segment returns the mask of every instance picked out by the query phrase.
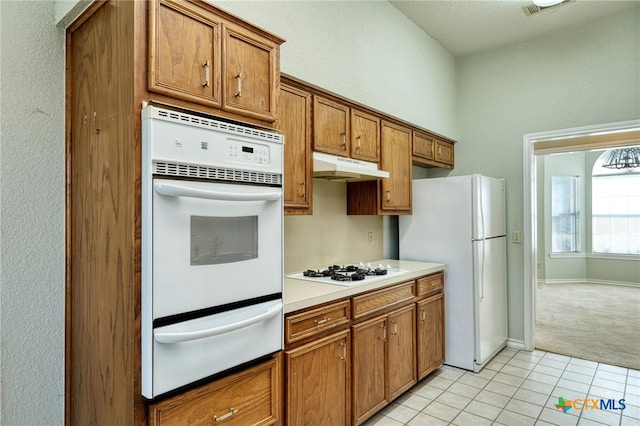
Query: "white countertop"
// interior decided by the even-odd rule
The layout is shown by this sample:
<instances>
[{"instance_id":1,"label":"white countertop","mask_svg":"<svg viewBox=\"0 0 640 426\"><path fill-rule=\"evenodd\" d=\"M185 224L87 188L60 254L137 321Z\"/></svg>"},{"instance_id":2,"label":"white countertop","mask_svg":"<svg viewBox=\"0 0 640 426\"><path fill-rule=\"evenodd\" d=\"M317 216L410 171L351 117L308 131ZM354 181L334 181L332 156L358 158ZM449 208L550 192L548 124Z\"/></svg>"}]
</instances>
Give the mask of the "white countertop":
<instances>
[{"instance_id":1,"label":"white countertop","mask_svg":"<svg viewBox=\"0 0 640 426\"><path fill-rule=\"evenodd\" d=\"M436 263L384 259L369 262L374 265L381 264L409 271L373 282L347 286L321 283L304 280L288 278L284 278L284 314L313 306L352 296L356 294L385 287L394 284L403 282L436 272L442 271L446 268L446 264Z\"/></svg>"}]
</instances>

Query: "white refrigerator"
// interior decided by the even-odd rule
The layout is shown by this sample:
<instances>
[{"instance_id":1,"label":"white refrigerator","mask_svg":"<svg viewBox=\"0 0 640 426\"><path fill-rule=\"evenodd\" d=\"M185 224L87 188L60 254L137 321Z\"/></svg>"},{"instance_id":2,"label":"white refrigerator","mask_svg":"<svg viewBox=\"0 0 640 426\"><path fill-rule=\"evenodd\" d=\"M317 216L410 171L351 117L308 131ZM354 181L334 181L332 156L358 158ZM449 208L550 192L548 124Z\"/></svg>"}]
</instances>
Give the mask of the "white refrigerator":
<instances>
[{"instance_id":1,"label":"white refrigerator","mask_svg":"<svg viewBox=\"0 0 640 426\"><path fill-rule=\"evenodd\" d=\"M477 372L506 345L508 335L507 324L506 237L505 200L505 180L478 175L413 180L413 215L399 217L399 256L401 260L434 261L446 263L445 278L445 364Z\"/></svg>"}]
</instances>

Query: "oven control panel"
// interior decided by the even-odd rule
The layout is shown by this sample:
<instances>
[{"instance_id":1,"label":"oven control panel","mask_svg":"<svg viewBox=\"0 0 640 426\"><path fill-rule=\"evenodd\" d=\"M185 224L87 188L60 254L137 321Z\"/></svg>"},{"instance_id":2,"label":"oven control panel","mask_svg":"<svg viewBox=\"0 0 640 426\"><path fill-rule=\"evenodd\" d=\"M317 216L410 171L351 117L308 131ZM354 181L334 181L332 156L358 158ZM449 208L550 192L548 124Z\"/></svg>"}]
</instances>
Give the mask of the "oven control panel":
<instances>
[{"instance_id":1,"label":"oven control panel","mask_svg":"<svg viewBox=\"0 0 640 426\"><path fill-rule=\"evenodd\" d=\"M227 157L229 161L242 163L245 164L249 164L268 165L270 162L270 150L268 145L266 145L244 141L239 141L231 139L228 139Z\"/></svg>"}]
</instances>

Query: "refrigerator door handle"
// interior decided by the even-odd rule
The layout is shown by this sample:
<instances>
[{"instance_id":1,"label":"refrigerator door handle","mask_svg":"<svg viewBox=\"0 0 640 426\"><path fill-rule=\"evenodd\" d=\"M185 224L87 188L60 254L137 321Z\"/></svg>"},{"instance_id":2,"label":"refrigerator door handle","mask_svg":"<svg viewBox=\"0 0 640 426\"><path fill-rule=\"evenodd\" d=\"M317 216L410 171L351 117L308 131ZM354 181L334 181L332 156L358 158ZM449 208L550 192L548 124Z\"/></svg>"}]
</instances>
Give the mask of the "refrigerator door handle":
<instances>
[{"instance_id":1,"label":"refrigerator door handle","mask_svg":"<svg viewBox=\"0 0 640 426\"><path fill-rule=\"evenodd\" d=\"M478 285L478 294L479 300L483 300L484 296L484 279L485 261L485 257L484 240L478 240L476 245L478 253L477 254L477 260L479 264L475 271L476 275L476 281Z\"/></svg>"}]
</instances>

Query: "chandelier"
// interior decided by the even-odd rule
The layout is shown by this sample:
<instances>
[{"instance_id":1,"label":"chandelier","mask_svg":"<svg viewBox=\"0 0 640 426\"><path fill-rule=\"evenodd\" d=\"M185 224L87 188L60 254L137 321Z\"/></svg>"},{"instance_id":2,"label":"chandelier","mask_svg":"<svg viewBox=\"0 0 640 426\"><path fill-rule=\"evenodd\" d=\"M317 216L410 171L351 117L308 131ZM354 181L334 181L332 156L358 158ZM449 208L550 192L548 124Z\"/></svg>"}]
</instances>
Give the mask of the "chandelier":
<instances>
[{"instance_id":1,"label":"chandelier","mask_svg":"<svg viewBox=\"0 0 640 426\"><path fill-rule=\"evenodd\" d=\"M611 151L602 166L606 168L615 169L623 169L640 167L640 147L631 147L629 148L619 148Z\"/></svg>"}]
</instances>

